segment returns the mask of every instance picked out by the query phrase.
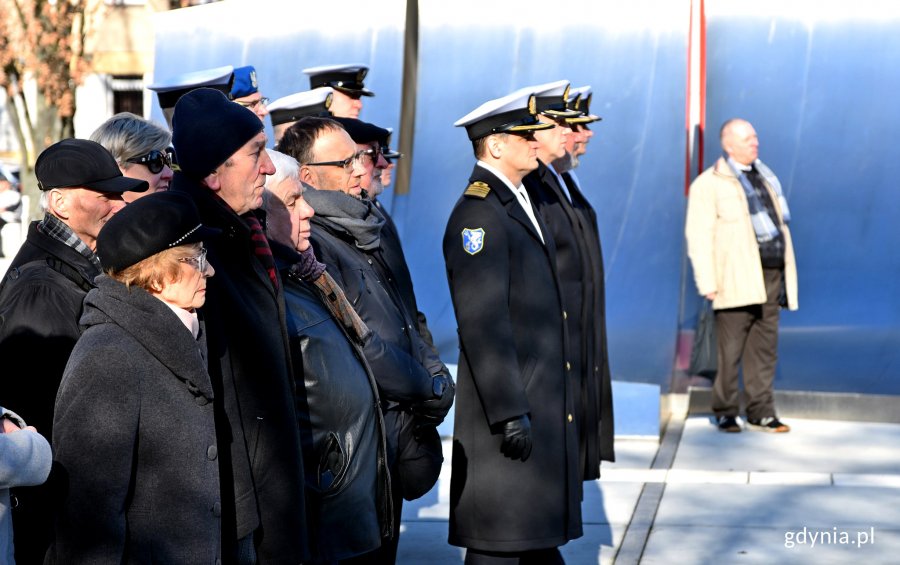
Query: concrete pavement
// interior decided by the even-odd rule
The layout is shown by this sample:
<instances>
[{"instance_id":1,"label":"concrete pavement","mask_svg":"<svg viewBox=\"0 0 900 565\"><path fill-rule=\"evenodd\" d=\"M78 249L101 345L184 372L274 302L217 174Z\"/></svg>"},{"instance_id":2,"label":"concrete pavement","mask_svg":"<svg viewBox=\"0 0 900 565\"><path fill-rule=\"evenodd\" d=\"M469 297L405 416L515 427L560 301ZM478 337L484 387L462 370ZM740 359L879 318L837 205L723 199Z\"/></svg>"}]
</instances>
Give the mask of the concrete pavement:
<instances>
[{"instance_id":1,"label":"concrete pavement","mask_svg":"<svg viewBox=\"0 0 900 565\"><path fill-rule=\"evenodd\" d=\"M583 509L585 535L561 548L569 565L623 563L658 564L679 563L718 564L741 563L897 563L900 552L900 425L784 418L794 428L787 435L745 431L736 435L718 432L706 416L681 416L671 419L661 442L639 439L616 439L618 462L604 466L601 480L585 484ZM446 544L449 488L449 456L437 487L421 499L405 505L398 561L403 564L457 564L463 561L464 551ZM447 439L444 454L451 450Z\"/></svg>"}]
</instances>

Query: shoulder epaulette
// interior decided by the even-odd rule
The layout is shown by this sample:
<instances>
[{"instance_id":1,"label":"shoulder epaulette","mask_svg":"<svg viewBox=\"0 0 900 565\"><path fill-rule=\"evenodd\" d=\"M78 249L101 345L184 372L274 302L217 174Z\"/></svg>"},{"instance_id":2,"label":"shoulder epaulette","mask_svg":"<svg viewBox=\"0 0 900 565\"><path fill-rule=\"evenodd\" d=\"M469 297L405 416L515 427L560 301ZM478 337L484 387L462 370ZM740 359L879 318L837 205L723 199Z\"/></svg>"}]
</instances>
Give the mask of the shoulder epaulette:
<instances>
[{"instance_id":1,"label":"shoulder epaulette","mask_svg":"<svg viewBox=\"0 0 900 565\"><path fill-rule=\"evenodd\" d=\"M485 183L481 181L476 181L469 185L466 190L464 194L467 196L475 197L483 199L489 194L490 190L490 186Z\"/></svg>"}]
</instances>

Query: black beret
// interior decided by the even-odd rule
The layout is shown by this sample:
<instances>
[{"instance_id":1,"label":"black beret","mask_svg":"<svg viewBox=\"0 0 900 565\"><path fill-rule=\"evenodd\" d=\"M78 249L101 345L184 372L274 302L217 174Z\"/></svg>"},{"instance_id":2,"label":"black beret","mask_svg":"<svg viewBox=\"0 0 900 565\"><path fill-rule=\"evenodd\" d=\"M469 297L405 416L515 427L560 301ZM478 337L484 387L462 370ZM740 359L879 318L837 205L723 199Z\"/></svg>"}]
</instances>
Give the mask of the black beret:
<instances>
[{"instance_id":1,"label":"black beret","mask_svg":"<svg viewBox=\"0 0 900 565\"><path fill-rule=\"evenodd\" d=\"M218 229L207 228L202 225L196 206L188 196L179 192L163 191L147 195L127 205L109 219L99 233L96 244L96 253L104 270L120 271L160 252L177 246L201 242L220 233Z\"/></svg>"}]
</instances>

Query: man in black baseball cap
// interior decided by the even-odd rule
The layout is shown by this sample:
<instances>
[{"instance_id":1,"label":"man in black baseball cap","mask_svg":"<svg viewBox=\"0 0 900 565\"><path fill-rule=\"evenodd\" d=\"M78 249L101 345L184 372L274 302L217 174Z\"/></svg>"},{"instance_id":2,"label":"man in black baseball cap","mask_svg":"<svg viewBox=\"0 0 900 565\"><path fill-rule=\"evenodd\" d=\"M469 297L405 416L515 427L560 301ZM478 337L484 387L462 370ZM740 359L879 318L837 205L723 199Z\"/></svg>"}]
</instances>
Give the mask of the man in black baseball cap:
<instances>
[{"instance_id":1,"label":"man in black baseball cap","mask_svg":"<svg viewBox=\"0 0 900 565\"><path fill-rule=\"evenodd\" d=\"M0 286L0 357L8 361L10 368L27 362L28 370L16 375L10 374L0 389L0 400L3 406L13 407L45 437L50 438L55 397L68 358L80 334L78 322L82 311L82 301L100 271L100 264L94 252L98 235L105 222L125 205L120 194L126 191L142 192L148 189L148 182L123 176L113 156L99 144L88 140L66 139L48 147L37 159L35 171L41 192L41 204L45 211L44 219L31 223L26 240L13 261ZM47 487L31 487L17 493L20 508L14 515L16 560L20 563L42 562L53 528L49 492Z\"/></svg>"}]
</instances>

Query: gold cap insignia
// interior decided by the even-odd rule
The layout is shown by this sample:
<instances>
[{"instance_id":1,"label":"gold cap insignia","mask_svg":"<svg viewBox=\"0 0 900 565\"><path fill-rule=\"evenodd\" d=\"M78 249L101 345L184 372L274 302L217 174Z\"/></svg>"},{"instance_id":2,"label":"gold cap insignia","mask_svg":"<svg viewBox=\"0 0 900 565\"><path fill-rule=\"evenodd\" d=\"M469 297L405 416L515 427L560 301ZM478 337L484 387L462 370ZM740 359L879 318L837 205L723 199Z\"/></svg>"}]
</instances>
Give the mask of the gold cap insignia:
<instances>
[{"instance_id":1,"label":"gold cap insignia","mask_svg":"<svg viewBox=\"0 0 900 565\"><path fill-rule=\"evenodd\" d=\"M533 116L537 114L536 105L536 98L534 94L533 94L529 96L528 103L528 109L529 113Z\"/></svg>"},{"instance_id":2,"label":"gold cap insignia","mask_svg":"<svg viewBox=\"0 0 900 565\"><path fill-rule=\"evenodd\" d=\"M563 93L562 98L564 104L566 104L568 100L569 96L570 88L571 85L567 85Z\"/></svg>"},{"instance_id":3,"label":"gold cap insignia","mask_svg":"<svg viewBox=\"0 0 900 565\"><path fill-rule=\"evenodd\" d=\"M324 102L325 106L325 109L329 109L332 104L333 98L333 93L328 93L326 97Z\"/></svg>"}]
</instances>

